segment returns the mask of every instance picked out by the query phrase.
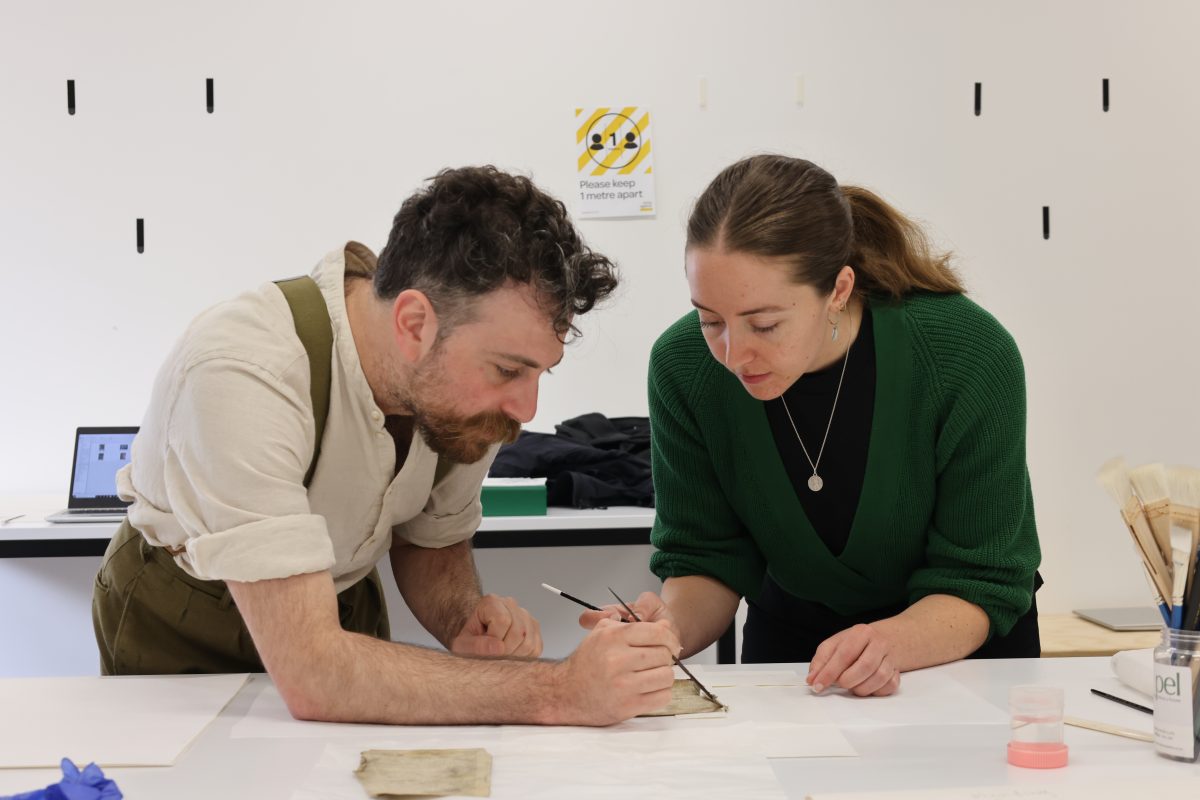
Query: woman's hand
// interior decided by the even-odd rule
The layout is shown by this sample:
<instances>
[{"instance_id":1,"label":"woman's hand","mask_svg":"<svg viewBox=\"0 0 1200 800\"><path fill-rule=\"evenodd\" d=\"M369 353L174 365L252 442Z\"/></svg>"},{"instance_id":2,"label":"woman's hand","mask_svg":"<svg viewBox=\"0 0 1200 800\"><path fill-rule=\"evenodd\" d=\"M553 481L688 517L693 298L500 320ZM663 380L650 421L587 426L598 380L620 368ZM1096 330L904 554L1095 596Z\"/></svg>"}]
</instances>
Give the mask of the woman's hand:
<instances>
[{"instance_id":1,"label":"woman's hand","mask_svg":"<svg viewBox=\"0 0 1200 800\"><path fill-rule=\"evenodd\" d=\"M900 685L900 672L919 669L964 658L983 644L987 637L990 624L989 618L980 606L950 595L934 594L922 598L898 615L867 624L860 624L840 632L822 642L815 652L806 681L817 693L834 684L860 696L893 694Z\"/></svg>"},{"instance_id":2,"label":"woman's hand","mask_svg":"<svg viewBox=\"0 0 1200 800\"><path fill-rule=\"evenodd\" d=\"M729 627L736 614L740 596L716 579L707 576L691 575L669 578L664 582L661 596L648 592L643 592L631 606L643 622L664 622L683 645L682 658L687 658L709 646ZM582 614L579 619L581 626L590 630L602 619L627 620L629 614L619 605L607 605L600 611L592 611Z\"/></svg>"},{"instance_id":3,"label":"woman's hand","mask_svg":"<svg viewBox=\"0 0 1200 800\"><path fill-rule=\"evenodd\" d=\"M894 693L900 685L900 670L894 663L893 653L894 645L886 633L874 625L859 624L833 635L819 645L811 662L806 681L817 694L833 684L860 696L885 696Z\"/></svg>"},{"instance_id":4,"label":"woman's hand","mask_svg":"<svg viewBox=\"0 0 1200 800\"><path fill-rule=\"evenodd\" d=\"M662 598L651 592L643 592L630 606L642 622L666 621L672 633L678 638L679 631L673 615ZM607 619L633 621L622 606L615 604L604 606L602 611L585 611L579 618L580 625L586 629L592 629L600 620Z\"/></svg>"}]
</instances>

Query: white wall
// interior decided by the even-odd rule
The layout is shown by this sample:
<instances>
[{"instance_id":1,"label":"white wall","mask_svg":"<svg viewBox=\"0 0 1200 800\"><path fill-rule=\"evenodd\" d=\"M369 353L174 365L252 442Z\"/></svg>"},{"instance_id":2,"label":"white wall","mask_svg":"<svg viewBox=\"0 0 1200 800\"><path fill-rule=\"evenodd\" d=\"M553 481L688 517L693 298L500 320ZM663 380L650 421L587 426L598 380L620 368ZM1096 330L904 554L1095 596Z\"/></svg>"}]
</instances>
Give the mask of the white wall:
<instances>
[{"instance_id":1,"label":"white wall","mask_svg":"<svg viewBox=\"0 0 1200 800\"><path fill-rule=\"evenodd\" d=\"M1045 555L1043 609L1142 602L1145 591L1117 515L1092 480L1107 456L1200 463L1195 308L1200 282L1189 235L1197 215L1197 31L1200 8L1195 2L883 0L596 3L537 2L212 2L185 4L126 1L10 3L0 23L0 253L0 353L0 494L65 491L73 427L139 421L156 366L189 318L207 305L266 279L301 273L348 237L381 247L398 203L440 166L487 162L526 172L565 199L573 186L572 109L578 104L639 103L653 110L659 215L655 220L583 222L586 237L625 268L620 301L585 321L586 336L545 384L535 430L587 410L644 415L643 371L651 341L689 305L681 274L682 228L690 202L719 168L746 154L770 149L812 158L843 180L871 186L932 227L939 241L955 249L973 294L1012 330L1027 359L1030 416L1029 458ZM134 219L146 218L146 253L134 252ZM204 79L215 78L216 114L204 110ZM77 80L77 114L66 114L66 79ZM1112 79L1112 111L1100 111L1101 78ZM1041 206L1052 208L1052 237L1042 240ZM974 82L983 82L983 115L972 114ZM699 77L708 78L708 108L697 104ZM798 74L807 88L802 107L794 102Z\"/></svg>"}]
</instances>

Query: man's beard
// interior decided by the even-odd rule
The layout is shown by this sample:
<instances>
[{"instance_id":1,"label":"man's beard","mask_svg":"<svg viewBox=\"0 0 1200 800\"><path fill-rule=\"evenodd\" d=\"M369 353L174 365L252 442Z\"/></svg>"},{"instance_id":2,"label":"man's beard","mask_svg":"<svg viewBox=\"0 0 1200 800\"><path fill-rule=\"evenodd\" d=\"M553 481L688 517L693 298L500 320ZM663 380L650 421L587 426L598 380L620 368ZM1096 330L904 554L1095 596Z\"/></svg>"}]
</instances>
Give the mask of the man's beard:
<instances>
[{"instance_id":1,"label":"man's beard","mask_svg":"<svg viewBox=\"0 0 1200 800\"><path fill-rule=\"evenodd\" d=\"M465 464L475 463L484 457L491 446L497 443L510 443L516 440L521 430L521 423L500 412L486 412L468 417L464 417L427 408L414 408L413 413L415 429L434 452L454 463Z\"/></svg>"},{"instance_id":2,"label":"man's beard","mask_svg":"<svg viewBox=\"0 0 1200 800\"><path fill-rule=\"evenodd\" d=\"M407 392L397 399L413 416L414 429L434 452L454 463L463 464L475 463L484 457L492 445L499 443L510 443L516 440L521 430L521 424L502 412L492 411L465 417L449 410L452 391L448 389L441 354L436 352L433 359L415 374Z\"/></svg>"}]
</instances>

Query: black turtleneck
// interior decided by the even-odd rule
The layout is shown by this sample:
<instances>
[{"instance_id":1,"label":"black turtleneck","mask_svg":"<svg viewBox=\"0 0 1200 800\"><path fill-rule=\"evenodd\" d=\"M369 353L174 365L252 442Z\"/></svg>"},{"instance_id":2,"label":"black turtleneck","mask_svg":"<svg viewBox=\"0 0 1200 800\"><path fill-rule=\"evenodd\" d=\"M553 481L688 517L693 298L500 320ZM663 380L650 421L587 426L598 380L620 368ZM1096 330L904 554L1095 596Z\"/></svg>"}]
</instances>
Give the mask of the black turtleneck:
<instances>
[{"instance_id":1,"label":"black turtleneck","mask_svg":"<svg viewBox=\"0 0 1200 800\"><path fill-rule=\"evenodd\" d=\"M803 375L778 399L765 402L764 406L777 448L808 520L835 557L845 548L858 504L864 478L873 417L876 375L872 318L869 309L864 306L860 330L850 350L840 394L831 424L830 415L843 366L841 359L823 370ZM825 483L820 492L813 492L807 485L813 471L797 439L797 430L810 457L816 460L828 424L829 432L824 452L818 463L818 473ZM794 432L783 407L785 401L797 428Z\"/></svg>"}]
</instances>

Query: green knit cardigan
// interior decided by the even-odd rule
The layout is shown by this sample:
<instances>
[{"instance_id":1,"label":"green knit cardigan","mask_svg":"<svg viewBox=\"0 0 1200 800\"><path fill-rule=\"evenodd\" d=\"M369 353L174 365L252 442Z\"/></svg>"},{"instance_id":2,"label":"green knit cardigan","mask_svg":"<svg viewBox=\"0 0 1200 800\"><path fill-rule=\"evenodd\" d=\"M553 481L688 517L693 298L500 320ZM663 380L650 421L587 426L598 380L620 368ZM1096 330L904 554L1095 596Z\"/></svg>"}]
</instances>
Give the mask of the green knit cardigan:
<instances>
[{"instance_id":1,"label":"green knit cardigan","mask_svg":"<svg viewBox=\"0 0 1200 800\"><path fill-rule=\"evenodd\" d=\"M714 577L744 597L757 597L766 570L785 591L848 615L914 602L930 594L950 594L980 606L990 618L990 635L1005 635L1030 606L1040 554L1025 452L1026 407L1023 364L1014 340L992 316L964 296L918 293L896 303L871 298L877 369L873 420L862 493L845 549L834 557L809 523L778 453L764 409L708 351L694 311L674 323L654 344L648 374L656 512L651 570L661 578L698 574Z\"/></svg>"}]
</instances>

